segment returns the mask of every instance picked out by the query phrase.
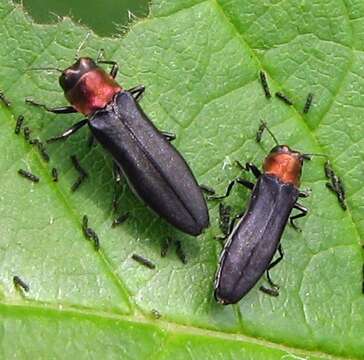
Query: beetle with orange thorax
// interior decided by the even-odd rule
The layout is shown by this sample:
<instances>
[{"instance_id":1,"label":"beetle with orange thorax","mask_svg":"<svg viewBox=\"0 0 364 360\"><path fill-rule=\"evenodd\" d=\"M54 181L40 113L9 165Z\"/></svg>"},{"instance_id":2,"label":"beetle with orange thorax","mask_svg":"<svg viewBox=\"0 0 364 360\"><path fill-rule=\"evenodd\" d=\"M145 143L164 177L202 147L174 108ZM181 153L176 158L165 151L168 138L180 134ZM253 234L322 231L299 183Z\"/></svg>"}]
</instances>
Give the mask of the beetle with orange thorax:
<instances>
[{"instance_id":1,"label":"beetle with orange thorax","mask_svg":"<svg viewBox=\"0 0 364 360\"><path fill-rule=\"evenodd\" d=\"M156 128L141 108L138 102L145 89L142 85L125 91L115 80L118 69L117 64L112 61L101 61L97 62L113 65L110 74L106 73L99 65L90 58L84 57L78 59L73 65L62 71L59 80L65 95L71 106L56 108L50 108L28 99L27 102L42 107L51 112L61 114L79 112L88 117L80 121L65 131L61 135L48 140L48 142L65 139L87 124L95 139L110 153L120 172L124 175L135 194L156 213L178 229L188 234L198 236L209 224L209 220L207 206L200 187L186 162L181 155L173 146L165 135Z\"/></svg>"},{"instance_id":2,"label":"beetle with orange thorax","mask_svg":"<svg viewBox=\"0 0 364 360\"><path fill-rule=\"evenodd\" d=\"M252 192L247 210L232 229L226 241L221 254L215 279L215 297L218 302L224 305L235 303L250 291L266 271L269 282L272 288L261 287L261 290L274 296L278 295L277 286L271 281L268 270L278 263L284 256L280 245L282 234L289 219L293 226L298 229L293 220L303 216L307 214L307 209L297 202L298 198L308 196L299 190L301 172L304 159L308 159L306 155L290 149L287 145L276 145L263 162L263 173L251 163L246 164L246 170L251 170L258 179L255 184L240 178L231 182L225 195L219 196L211 196L210 198L220 199L228 196L234 184L238 183L250 188ZM293 208L300 210L299 214L290 217ZM280 256L272 262L273 257L278 249Z\"/></svg>"}]
</instances>

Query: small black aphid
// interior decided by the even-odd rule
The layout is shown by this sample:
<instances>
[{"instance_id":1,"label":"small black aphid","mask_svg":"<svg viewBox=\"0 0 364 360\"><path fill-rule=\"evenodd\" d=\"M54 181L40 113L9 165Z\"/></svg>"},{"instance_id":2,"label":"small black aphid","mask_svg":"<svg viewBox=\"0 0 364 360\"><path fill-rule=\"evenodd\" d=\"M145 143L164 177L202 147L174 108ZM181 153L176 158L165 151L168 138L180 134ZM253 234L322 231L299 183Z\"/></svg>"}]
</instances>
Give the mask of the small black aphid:
<instances>
[{"instance_id":1,"label":"small black aphid","mask_svg":"<svg viewBox=\"0 0 364 360\"><path fill-rule=\"evenodd\" d=\"M12 106L11 105L11 102L6 98L3 92L0 92L0 100L8 107Z\"/></svg>"},{"instance_id":2,"label":"small black aphid","mask_svg":"<svg viewBox=\"0 0 364 360\"><path fill-rule=\"evenodd\" d=\"M75 168L79 173L81 176L86 177L88 176L88 174L82 167L79 161L76 156L77 155L71 155L71 157L70 158Z\"/></svg>"},{"instance_id":3,"label":"small black aphid","mask_svg":"<svg viewBox=\"0 0 364 360\"><path fill-rule=\"evenodd\" d=\"M81 166L79 161L75 155L72 155L70 158L75 168L79 173L80 175L71 187L71 191L74 192L76 191L83 182L88 176L88 174Z\"/></svg>"},{"instance_id":4,"label":"small black aphid","mask_svg":"<svg viewBox=\"0 0 364 360\"><path fill-rule=\"evenodd\" d=\"M160 319L162 317L161 313L157 310L156 309L153 309L152 308L151 313L154 319Z\"/></svg>"},{"instance_id":5,"label":"small black aphid","mask_svg":"<svg viewBox=\"0 0 364 360\"><path fill-rule=\"evenodd\" d=\"M293 105L293 103L287 96L280 92L276 92L275 95L277 98L281 100L288 105Z\"/></svg>"},{"instance_id":6,"label":"small black aphid","mask_svg":"<svg viewBox=\"0 0 364 360\"><path fill-rule=\"evenodd\" d=\"M330 179L335 176L335 174L333 170L329 161L326 161L324 165L325 176L329 179Z\"/></svg>"},{"instance_id":7,"label":"small black aphid","mask_svg":"<svg viewBox=\"0 0 364 360\"><path fill-rule=\"evenodd\" d=\"M88 216L86 215L84 215L82 219L82 229L86 237L94 242L94 246L96 250L99 250L100 246L100 243L99 238L95 231L92 228L88 227Z\"/></svg>"},{"instance_id":8,"label":"small black aphid","mask_svg":"<svg viewBox=\"0 0 364 360\"><path fill-rule=\"evenodd\" d=\"M257 133L256 134L256 142L259 143L261 142L262 135L265 129L265 125L266 126L264 122L262 122L258 129ZM242 169L245 169L238 161L237 162Z\"/></svg>"},{"instance_id":9,"label":"small black aphid","mask_svg":"<svg viewBox=\"0 0 364 360\"><path fill-rule=\"evenodd\" d=\"M35 138L31 139L29 139L29 144L34 145L38 145L39 141L39 139Z\"/></svg>"},{"instance_id":10,"label":"small black aphid","mask_svg":"<svg viewBox=\"0 0 364 360\"><path fill-rule=\"evenodd\" d=\"M73 192L75 192L80 186L84 181L86 177L84 176L79 176L73 184L72 183L71 190Z\"/></svg>"},{"instance_id":11,"label":"small black aphid","mask_svg":"<svg viewBox=\"0 0 364 360\"><path fill-rule=\"evenodd\" d=\"M44 161L49 162L50 158L44 145L41 141L37 141L37 147Z\"/></svg>"},{"instance_id":12,"label":"small black aphid","mask_svg":"<svg viewBox=\"0 0 364 360\"><path fill-rule=\"evenodd\" d=\"M35 175L25 170L21 169L19 169L18 172L21 176L28 179L33 182L39 182L39 177L38 177Z\"/></svg>"},{"instance_id":13,"label":"small black aphid","mask_svg":"<svg viewBox=\"0 0 364 360\"><path fill-rule=\"evenodd\" d=\"M19 115L17 118L14 133L18 135L19 134L24 120L24 116L23 115Z\"/></svg>"},{"instance_id":14,"label":"small black aphid","mask_svg":"<svg viewBox=\"0 0 364 360\"><path fill-rule=\"evenodd\" d=\"M14 276L13 278L13 282L16 287L18 287L22 288L25 292L29 292L29 285L24 282L19 276Z\"/></svg>"},{"instance_id":15,"label":"small black aphid","mask_svg":"<svg viewBox=\"0 0 364 360\"><path fill-rule=\"evenodd\" d=\"M231 207L230 206L226 206L222 203L220 203L219 206L219 226L224 236L227 236L229 232L230 224Z\"/></svg>"},{"instance_id":16,"label":"small black aphid","mask_svg":"<svg viewBox=\"0 0 364 360\"><path fill-rule=\"evenodd\" d=\"M303 111L303 113L307 114L310 108L313 100L313 94L311 93L309 93L306 100Z\"/></svg>"},{"instance_id":17,"label":"small black aphid","mask_svg":"<svg viewBox=\"0 0 364 360\"><path fill-rule=\"evenodd\" d=\"M56 168L52 168L51 172L52 174L52 178L54 182L58 182L58 170Z\"/></svg>"},{"instance_id":18,"label":"small black aphid","mask_svg":"<svg viewBox=\"0 0 364 360\"><path fill-rule=\"evenodd\" d=\"M341 195L343 202L345 199L346 195L344 186L342 182L342 179L339 177L337 177L337 186L339 193ZM346 205L345 208L346 210Z\"/></svg>"},{"instance_id":19,"label":"small black aphid","mask_svg":"<svg viewBox=\"0 0 364 360\"><path fill-rule=\"evenodd\" d=\"M140 255L134 253L132 256L132 259L141 264L150 269L155 269L155 264L148 259Z\"/></svg>"},{"instance_id":20,"label":"small black aphid","mask_svg":"<svg viewBox=\"0 0 364 360\"><path fill-rule=\"evenodd\" d=\"M345 201L345 193L342 192L342 187L340 188L335 186L338 186L338 184L334 185L331 183L326 183L326 187L331 191L336 194L338 201L340 205L343 210L347 210L347 207Z\"/></svg>"},{"instance_id":21,"label":"small black aphid","mask_svg":"<svg viewBox=\"0 0 364 360\"><path fill-rule=\"evenodd\" d=\"M29 141L30 137L31 131L29 127L24 127L23 130L24 137L26 141Z\"/></svg>"},{"instance_id":22,"label":"small black aphid","mask_svg":"<svg viewBox=\"0 0 364 360\"><path fill-rule=\"evenodd\" d=\"M91 228L87 227L84 232L87 237L94 242L94 246L96 250L99 250L100 246L100 241L98 236L95 231Z\"/></svg>"},{"instance_id":23,"label":"small black aphid","mask_svg":"<svg viewBox=\"0 0 364 360\"><path fill-rule=\"evenodd\" d=\"M84 215L82 221L82 228L85 232L88 227L88 216L86 215Z\"/></svg>"},{"instance_id":24,"label":"small black aphid","mask_svg":"<svg viewBox=\"0 0 364 360\"><path fill-rule=\"evenodd\" d=\"M266 294L274 297L278 297L279 296L279 292L277 288L267 288L263 286L260 286L259 290Z\"/></svg>"},{"instance_id":25,"label":"small black aphid","mask_svg":"<svg viewBox=\"0 0 364 360\"><path fill-rule=\"evenodd\" d=\"M183 264L187 264L187 260L186 255L182 247L182 245L181 241L177 240L176 243L176 253L178 257L181 261Z\"/></svg>"},{"instance_id":26,"label":"small black aphid","mask_svg":"<svg viewBox=\"0 0 364 360\"><path fill-rule=\"evenodd\" d=\"M169 237L168 237L162 242L161 247L161 257L165 257L167 254L169 250L172 243L172 239Z\"/></svg>"},{"instance_id":27,"label":"small black aphid","mask_svg":"<svg viewBox=\"0 0 364 360\"><path fill-rule=\"evenodd\" d=\"M123 223L128 219L129 215L129 213L127 212L120 215L120 216L113 220L112 225L111 225L113 228Z\"/></svg>"},{"instance_id":28,"label":"small black aphid","mask_svg":"<svg viewBox=\"0 0 364 360\"><path fill-rule=\"evenodd\" d=\"M201 184L199 185L200 187L203 191L205 193L209 195L214 195L216 193L214 189L213 188L208 186L209 185Z\"/></svg>"},{"instance_id":29,"label":"small black aphid","mask_svg":"<svg viewBox=\"0 0 364 360\"><path fill-rule=\"evenodd\" d=\"M335 193L339 202L339 203L343 210L346 210L347 208L345 201L346 197L345 191L341 178L338 177L335 173L329 161L327 160L324 167L326 177L331 181L327 183L326 182L326 187L334 193Z\"/></svg>"},{"instance_id":30,"label":"small black aphid","mask_svg":"<svg viewBox=\"0 0 364 360\"><path fill-rule=\"evenodd\" d=\"M271 98L271 93L268 84L265 72L261 71L259 73L260 79L265 95L266 98Z\"/></svg>"}]
</instances>

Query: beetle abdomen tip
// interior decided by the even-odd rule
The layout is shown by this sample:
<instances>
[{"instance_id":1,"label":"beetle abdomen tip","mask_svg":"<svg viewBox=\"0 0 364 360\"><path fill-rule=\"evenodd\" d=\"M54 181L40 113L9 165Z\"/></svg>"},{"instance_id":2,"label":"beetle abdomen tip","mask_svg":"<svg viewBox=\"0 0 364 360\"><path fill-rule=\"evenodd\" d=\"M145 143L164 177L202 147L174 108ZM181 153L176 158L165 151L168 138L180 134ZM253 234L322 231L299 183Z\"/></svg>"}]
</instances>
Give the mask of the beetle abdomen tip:
<instances>
[{"instance_id":1,"label":"beetle abdomen tip","mask_svg":"<svg viewBox=\"0 0 364 360\"><path fill-rule=\"evenodd\" d=\"M187 226L186 226L182 229L181 227L181 230L193 236L197 236L203 233L205 229L209 226L209 219L207 214L206 213L206 217L199 221L192 222ZM177 225L176 223L176 227L178 227Z\"/></svg>"}]
</instances>

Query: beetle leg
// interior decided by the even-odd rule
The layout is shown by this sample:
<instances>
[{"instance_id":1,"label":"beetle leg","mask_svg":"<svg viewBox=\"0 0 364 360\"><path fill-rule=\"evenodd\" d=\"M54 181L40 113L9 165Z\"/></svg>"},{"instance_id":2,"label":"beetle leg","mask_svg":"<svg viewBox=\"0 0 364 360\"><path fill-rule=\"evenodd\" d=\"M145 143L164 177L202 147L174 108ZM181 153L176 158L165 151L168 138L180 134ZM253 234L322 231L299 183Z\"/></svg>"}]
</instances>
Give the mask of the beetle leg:
<instances>
[{"instance_id":1,"label":"beetle leg","mask_svg":"<svg viewBox=\"0 0 364 360\"><path fill-rule=\"evenodd\" d=\"M254 183L251 182L246 180L239 177L239 178L236 179L236 182L239 184L244 186L250 190L253 190L254 186Z\"/></svg>"},{"instance_id":2,"label":"beetle leg","mask_svg":"<svg viewBox=\"0 0 364 360\"><path fill-rule=\"evenodd\" d=\"M208 201L209 200L213 200L222 199L228 197L232 189L236 182L236 180L234 180L230 182L227 188L225 195L215 195L207 196Z\"/></svg>"},{"instance_id":3,"label":"beetle leg","mask_svg":"<svg viewBox=\"0 0 364 360\"><path fill-rule=\"evenodd\" d=\"M105 51L101 48L98 53L98 55L96 59L96 63L99 64L105 64L112 65L112 67L109 74L114 80L117 75L119 69L118 65L116 61L106 60L101 60L104 56Z\"/></svg>"},{"instance_id":4,"label":"beetle leg","mask_svg":"<svg viewBox=\"0 0 364 360\"><path fill-rule=\"evenodd\" d=\"M232 189L236 183L237 183L246 187L251 190L254 188L254 184L246 180L239 177L232 181L231 181L227 188L225 195L212 195L207 197L208 200L214 200L221 199L225 198L229 196Z\"/></svg>"},{"instance_id":5,"label":"beetle leg","mask_svg":"<svg viewBox=\"0 0 364 360\"><path fill-rule=\"evenodd\" d=\"M246 170L244 165L242 165L240 161L236 160L235 159L235 164L242 170Z\"/></svg>"},{"instance_id":6,"label":"beetle leg","mask_svg":"<svg viewBox=\"0 0 364 360\"><path fill-rule=\"evenodd\" d=\"M49 112L57 114L65 114L76 113L77 111L74 107L70 106L59 107L51 108L47 107L46 105L42 104L36 102L31 99L26 99L25 102L34 106L37 106L42 108L48 112Z\"/></svg>"},{"instance_id":7,"label":"beetle leg","mask_svg":"<svg viewBox=\"0 0 364 360\"><path fill-rule=\"evenodd\" d=\"M307 215L308 211L308 209L301 205L302 204L296 203L294 206L294 208L302 212L298 214L290 217L290 223L296 231L301 231L301 229L296 225L294 221L295 219L303 217Z\"/></svg>"},{"instance_id":8,"label":"beetle leg","mask_svg":"<svg viewBox=\"0 0 364 360\"><path fill-rule=\"evenodd\" d=\"M128 90L128 92L129 92L134 96L135 100L140 101L143 94L145 90L145 86L143 85L138 85Z\"/></svg>"},{"instance_id":9,"label":"beetle leg","mask_svg":"<svg viewBox=\"0 0 364 360\"><path fill-rule=\"evenodd\" d=\"M279 255L277 259L271 262L266 271L266 275L268 282L271 287L272 288L267 288L263 286L260 287L260 290L265 293L272 296L276 296L275 297L279 295L278 288L279 290L279 286L273 282L270 276L269 270L273 268L275 266L283 260L284 254L281 244L280 245L279 243L278 248Z\"/></svg>"},{"instance_id":10,"label":"beetle leg","mask_svg":"<svg viewBox=\"0 0 364 360\"><path fill-rule=\"evenodd\" d=\"M280 243L278 246L278 250L279 254L278 258L271 262L269 266L268 265L267 274L268 281L273 287L273 285L277 287L279 287L278 286L274 284L271 280L270 276L269 275L269 270L276 266L277 264L281 262L284 256L283 248L282 247Z\"/></svg>"},{"instance_id":11,"label":"beetle leg","mask_svg":"<svg viewBox=\"0 0 364 360\"><path fill-rule=\"evenodd\" d=\"M118 165L114 162L113 165L113 177L115 181L114 192L112 203L112 207L115 212L118 210L118 201L117 187L121 182L123 180L124 176L120 169Z\"/></svg>"},{"instance_id":12,"label":"beetle leg","mask_svg":"<svg viewBox=\"0 0 364 360\"><path fill-rule=\"evenodd\" d=\"M199 184L199 186L204 193L208 195L213 195L215 194L215 190L207 185L203 184Z\"/></svg>"},{"instance_id":13,"label":"beetle leg","mask_svg":"<svg viewBox=\"0 0 364 360\"><path fill-rule=\"evenodd\" d=\"M88 121L88 119L83 119L72 126L66 130L61 134L58 136L46 140L47 143L51 143L60 140L64 140L75 133L76 132L85 125Z\"/></svg>"},{"instance_id":14,"label":"beetle leg","mask_svg":"<svg viewBox=\"0 0 364 360\"><path fill-rule=\"evenodd\" d=\"M237 160L234 162L239 166L241 170L248 171L248 172L251 171L256 178L259 178L261 175L261 171L252 163L247 162L244 167L241 163Z\"/></svg>"},{"instance_id":15,"label":"beetle leg","mask_svg":"<svg viewBox=\"0 0 364 360\"><path fill-rule=\"evenodd\" d=\"M117 75L119 68L119 67L116 61L107 60L109 61L103 60L98 60L97 63L99 64L103 64L112 65L112 67L109 74L114 80Z\"/></svg>"},{"instance_id":16,"label":"beetle leg","mask_svg":"<svg viewBox=\"0 0 364 360\"><path fill-rule=\"evenodd\" d=\"M258 178L262 175L260 170L252 163L248 163L248 161L245 165L245 170L250 171L251 171L256 178Z\"/></svg>"},{"instance_id":17,"label":"beetle leg","mask_svg":"<svg viewBox=\"0 0 364 360\"><path fill-rule=\"evenodd\" d=\"M160 131L162 135L166 138L166 140L170 142L176 139L176 135L173 133L164 131Z\"/></svg>"}]
</instances>

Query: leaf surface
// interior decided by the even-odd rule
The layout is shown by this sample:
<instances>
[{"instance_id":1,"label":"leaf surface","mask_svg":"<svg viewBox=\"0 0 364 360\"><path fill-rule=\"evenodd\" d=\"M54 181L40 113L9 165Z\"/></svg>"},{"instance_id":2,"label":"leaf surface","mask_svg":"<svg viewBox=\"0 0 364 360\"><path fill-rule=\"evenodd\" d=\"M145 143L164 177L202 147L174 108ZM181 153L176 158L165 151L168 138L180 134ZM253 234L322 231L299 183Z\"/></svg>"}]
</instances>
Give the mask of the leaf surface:
<instances>
[{"instance_id":1,"label":"leaf surface","mask_svg":"<svg viewBox=\"0 0 364 360\"><path fill-rule=\"evenodd\" d=\"M364 31L364 7L360 1L278 1L206 0L154 1L149 18L137 21L123 39L103 39L92 36L81 54L96 58L99 49L104 48L108 57L120 63L119 81L125 89L142 83L148 88L141 104L158 128L177 133L175 145L184 155L201 183L210 185L223 194L229 181L239 174L233 160L250 161L260 164L274 143L266 134L261 145L254 141L260 119L265 119L281 142L301 151L327 154L346 187L348 210L344 213L333 194L326 189L322 158L304 164L302 188L312 188L312 195L302 203L311 209L308 217L301 219L302 234L287 226L282 239L286 257L270 274L281 287L279 298L271 298L258 290L264 279L236 306L219 306L213 298L213 280L221 247L214 238L219 232L217 203L210 203L211 227L197 239L181 234L160 220L140 203L126 186L119 189L120 212L130 211L130 219L119 227L111 228L114 187L111 158L98 146L91 149L87 146L88 129L84 129L65 142L49 145L50 163L44 162L36 148L14 133L15 117L23 113L33 136L46 140L81 119L80 115L56 116L25 104L23 99L30 97L51 106L66 104L55 74L28 70L35 67L54 66L65 68L72 63L75 53L87 30L66 19L56 25L36 25L18 8L2 0L0 4L0 33L4 43L0 50L0 87L12 102L12 108L0 108L1 185L0 206L0 324L1 357L28 357L32 354L43 357L98 357L141 359L231 359L364 358L364 297L362 293L362 255L361 240L364 232L363 145L364 65L362 35ZM262 68L267 74L272 92L282 91L294 101L293 107L274 99L266 100L257 75ZM182 265L172 248L165 259L160 256L161 245L168 236L181 241L189 263ZM69 190L77 175L69 160L75 153L90 176L76 193ZM81 221L85 213L100 238L102 247L98 253L82 234ZM237 188L227 201L239 213L245 208L250 193ZM156 264L156 270L147 269L131 259L133 253L144 255ZM17 174L19 168L30 170L42 178L38 184L31 183ZM17 274L30 285L29 294L15 289L11 278ZM313 106L307 115L302 112L308 92L314 93ZM60 182L52 182L51 167L59 169ZM155 310L163 316L155 320Z\"/></svg>"}]
</instances>

